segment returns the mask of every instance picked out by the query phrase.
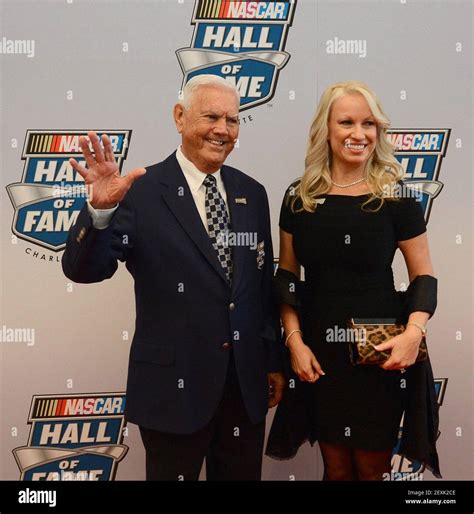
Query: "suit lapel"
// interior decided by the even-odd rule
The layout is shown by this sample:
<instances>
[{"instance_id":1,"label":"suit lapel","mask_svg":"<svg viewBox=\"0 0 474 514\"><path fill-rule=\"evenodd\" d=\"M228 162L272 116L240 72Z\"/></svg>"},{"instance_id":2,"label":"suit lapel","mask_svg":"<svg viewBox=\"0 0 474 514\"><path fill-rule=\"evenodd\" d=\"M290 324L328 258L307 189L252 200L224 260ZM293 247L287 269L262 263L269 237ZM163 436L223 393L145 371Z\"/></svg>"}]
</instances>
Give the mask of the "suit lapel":
<instances>
[{"instance_id":1,"label":"suit lapel","mask_svg":"<svg viewBox=\"0 0 474 514\"><path fill-rule=\"evenodd\" d=\"M222 178L225 186L227 198L227 204L230 214L232 232L236 233L241 232L246 232L247 205L242 203L236 203L236 198L245 198L246 195L237 174L224 165L221 169ZM232 290L236 292L241 282L243 275L243 268L245 253L249 250L244 246L237 245L232 247L233 267L233 275Z\"/></svg>"},{"instance_id":2,"label":"suit lapel","mask_svg":"<svg viewBox=\"0 0 474 514\"><path fill-rule=\"evenodd\" d=\"M228 286L228 282L225 273L218 260L217 255L211 243L209 236L204 227L187 182L174 154L167 161L166 169L160 181L168 187L163 194L163 198L171 211L187 234L193 241L210 264L221 277Z\"/></svg>"}]
</instances>

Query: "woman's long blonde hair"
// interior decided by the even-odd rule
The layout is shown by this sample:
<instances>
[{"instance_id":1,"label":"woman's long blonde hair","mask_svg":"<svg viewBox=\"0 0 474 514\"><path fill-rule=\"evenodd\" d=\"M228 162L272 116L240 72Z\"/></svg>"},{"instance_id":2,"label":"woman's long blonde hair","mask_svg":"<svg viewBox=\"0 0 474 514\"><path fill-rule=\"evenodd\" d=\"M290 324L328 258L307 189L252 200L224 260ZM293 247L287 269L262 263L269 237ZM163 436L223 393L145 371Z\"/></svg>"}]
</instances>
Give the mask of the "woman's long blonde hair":
<instances>
[{"instance_id":1,"label":"woman's long blonde hair","mask_svg":"<svg viewBox=\"0 0 474 514\"><path fill-rule=\"evenodd\" d=\"M334 84L325 90L318 105L317 111L311 125L305 161L305 172L301 179L292 189L289 200L293 212L302 211L314 212L318 203L314 201L320 196L329 192L332 184L330 170L332 156L328 140L328 124L331 107L334 101L344 95L353 94L361 94L365 99L375 119L377 130L376 144L374 151L367 162L364 171L371 193L364 206L378 199L378 203L372 210L376 211L380 209L385 199L393 199L391 193L404 174L402 167L394 156L394 148L387 139L386 134L389 125L389 121L375 93L366 85L357 81L346 81Z\"/></svg>"}]
</instances>

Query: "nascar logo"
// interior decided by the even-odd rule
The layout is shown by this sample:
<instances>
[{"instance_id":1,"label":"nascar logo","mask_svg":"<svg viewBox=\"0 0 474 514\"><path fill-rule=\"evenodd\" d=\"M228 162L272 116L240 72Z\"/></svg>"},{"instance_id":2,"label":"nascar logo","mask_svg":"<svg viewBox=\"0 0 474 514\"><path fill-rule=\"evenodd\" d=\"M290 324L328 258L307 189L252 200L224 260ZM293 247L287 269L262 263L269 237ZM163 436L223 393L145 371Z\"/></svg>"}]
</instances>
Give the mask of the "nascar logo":
<instances>
[{"instance_id":1,"label":"nascar logo","mask_svg":"<svg viewBox=\"0 0 474 514\"><path fill-rule=\"evenodd\" d=\"M81 480L106 481L114 479L118 462L125 457L129 447L122 445L124 421L125 393L107 393L103 394L44 396L33 396L28 422L32 425L27 446L20 447L13 450L14 457L21 471L21 480L27 481L60 480Z\"/></svg>"},{"instance_id":2,"label":"nascar logo","mask_svg":"<svg viewBox=\"0 0 474 514\"><path fill-rule=\"evenodd\" d=\"M25 163L21 182L9 184L6 188L15 211L12 227L12 231L18 237L54 251L61 251L65 246L68 231L74 223L87 197L83 178L71 167L68 161L71 157L76 158L83 166L88 167L82 157L82 151L79 145L79 136L87 136L87 131L75 130L28 130L26 136L21 158ZM127 154L131 130L100 130L97 134L107 133L111 140L116 160L120 170Z\"/></svg>"},{"instance_id":3,"label":"nascar logo","mask_svg":"<svg viewBox=\"0 0 474 514\"><path fill-rule=\"evenodd\" d=\"M438 180L441 167L442 159L445 157L451 129L394 129L388 131L387 136L389 140L395 147L395 156L405 171L404 179L407 186L419 194L422 208L425 214L425 221L428 222L433 201L440 193L444 185Z\"/></svg>"},{"instance_id":4,"label":"nascar logo","mask_svg":"<svg viewBox=\"0 0 474 514\"><path fill-rule=\"evenodd\" d=\"M177 50L176 54L184 75L182 88L194 76L202 74L215 74L223 77L234 85L240 93L241 101L240 111L268 102L274 95L279 72L287 63L290 55L284 51L288 27L291 27L297 0L264 1L205 0L196 0L191 24L195 26L191 47Z\"/></svg>"}]
</instances>

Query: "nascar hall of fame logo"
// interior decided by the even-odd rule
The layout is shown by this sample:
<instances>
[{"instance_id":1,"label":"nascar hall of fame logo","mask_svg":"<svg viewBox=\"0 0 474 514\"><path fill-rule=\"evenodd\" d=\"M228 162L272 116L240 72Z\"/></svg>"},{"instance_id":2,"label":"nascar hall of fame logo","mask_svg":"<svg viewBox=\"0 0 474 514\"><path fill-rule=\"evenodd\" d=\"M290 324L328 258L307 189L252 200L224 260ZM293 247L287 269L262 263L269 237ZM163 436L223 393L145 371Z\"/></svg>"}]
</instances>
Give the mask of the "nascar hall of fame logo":
<instances>
[{"instance_id":1,"label":"nascar hall of fame logo","mask_svg":"<svg viewBox=\"0 0 474 514\"><path fill-rule=\"evenodd\" d=\"M64 249L69 229L74 223L86 199L84 179L76 172L68 162L69 158L74 157L81 165L86 166L79 143L79 136L88 136L85 130L27 130L22 156L25 163L21 182L9 184L6 188L15 211L12 226L13 233L20 238L56 252ZM99 137L104 133L109 135L117 163L120 170L127 153L132 130L97 130Z\"/></svg>"},{"instance_id":2,"label":"nascar hall of fame logo","mask_svg":"<svg viewBox=\"0 0 474 514\"><path fill-rule=\"evenodd\" d=\"M404 179L407 187L413 189L415 193L419 193L421 203L425 217L425 221L428 222L433 201L441 191L444 185L438 179L442 161L445 156L451 130L447 129L393 129L388 131L388 138L395 148L395 156L399 161L405 171Z\"/></svg>"},{"instance_id":3,"label":"nascar hall of fame logo","mask_svg":"<svg viewBox=\"0 0 474 514\"><path fill-rule=\"evenodd\" d=\"M125 393L101 393L97 394L33 396L28 422L32 425L27 446L14 449L13 453L21 472L20 481L57 481L61 480L72 481L76 480L109 481L114 479L118 462L125 457L129 447L122 444L124 423Z\"/></svg>"},{"instance_id":4,"label":"nascar hall of fame logo","mask_svg":"<svg viewBox=\"0 0 474 514\"><path fill-rule=\"evenodd\" d=\"M424 465L418 461L412 461L405 457L400 456L398 453L400 445L403 428L403 418L399 430L399 434L397 446L394 448L392 456L392 465L391 480L396 480L400 481L409 480L423 480L423 475L422 474L425 469ZM443 404L448 378L434 379L435 385L435 389L437 398L437 402L440 407ZM440 433L439 431L437 437L439 438Z\"/></svg>"},{"instance_id":5,"label":"nascar hall of fame logo","mask_svg":"<svg viewBox=\"0 0 474 514\"><path fill-rule=\"evenodd\" d=\"M268 102L274 95L279 72L288 62L290 55L284 51L288 29L292 23L297 0L262 1L212 0L196 0L191 24L195 27L190 48L178 49L176 53L184 75L183 86L194 76L202 74L213 74L221 76L235 85L241 96L240 111Z\"/></svg>"}]
</instances>

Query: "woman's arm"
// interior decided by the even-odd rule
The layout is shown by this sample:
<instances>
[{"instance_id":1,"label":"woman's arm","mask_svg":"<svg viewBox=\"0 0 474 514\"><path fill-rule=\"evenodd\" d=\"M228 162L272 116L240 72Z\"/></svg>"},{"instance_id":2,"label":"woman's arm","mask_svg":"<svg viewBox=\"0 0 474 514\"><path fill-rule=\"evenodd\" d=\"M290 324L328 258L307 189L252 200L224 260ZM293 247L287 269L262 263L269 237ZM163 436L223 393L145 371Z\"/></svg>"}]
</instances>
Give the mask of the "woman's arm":
<instances>
[{"instance_id":1,"label":"woman's arm","mask_svg":"<svg viewBox=\"0 0 474 514\"><path fill-rule=\"evenodd\" d=\"M280 304L280 314L282 321L285 334L292 334L286 343L290 351L292 367L300 379L312 382L316 381L320 376L325 374L314 355L304 341L301 333L299 317L294 307L287 304ZM280 242L279 267L289 271L299 277L301 272L301 267L294 252L293 245L293 235L280 229Z\"/></svg>"},{"instance_id":2,"label":"woman's arm","mask_svg":"<svg viewBox=\"0 0 474 514\"><path fill-rule=\"evenodd\" d=\"M419 275L427 275L434 276L433 271L428 242L427 234L426 232L418 236L408 240L399 242L399 247L404 257L408 272L410 283ZM429 313L420 311L411 313L407 322L417 323L425 327L429 317ZM413 325L408 325L407 330L411 329L411 332L418 332L418 337L420 334L420 329Z\"/></svg>"},{"instance_id":3,"label":"woman's arm","mask_svg":"<svg viewBox=\"0 0 474 514\"><path fill-rule=\"evenodd\" d=\"M386 361L382 367L387 370L390 369L400 369L408 367L414 363L418 354L418 350L423 334L422 330L417 325L424 328L431 314L421 311L415 311L409 315L408 324L404 333L376 347L379 350L392 349L391 357ZM398 242L398 245L404 257L410 281L411 283L418 275L429 275L433 276L433 269L429 249L427 234L425 231L423 234L407 240Z\"/></svg>"},{"instance_id":4,"label":"woman's arm","mask_svg":"<svg viewBox=\"0 0 474 514\"><path fill-rule=\"evenodd\" d=\"M301 267L295 255L293 248L293 238L292 234L288 233L281 229L280 230L280 242L279 263L279 267L289 271L298 277L300 276L301 271ZM288 334L294 330L300 330L300 323L295 309L291 306L287 304L280 304L280 314L282 321L285 334ZM299 342L302 343L301 333L294 333L288 341L288 348L291 344Z\"/></svg>"}]
</instances>

